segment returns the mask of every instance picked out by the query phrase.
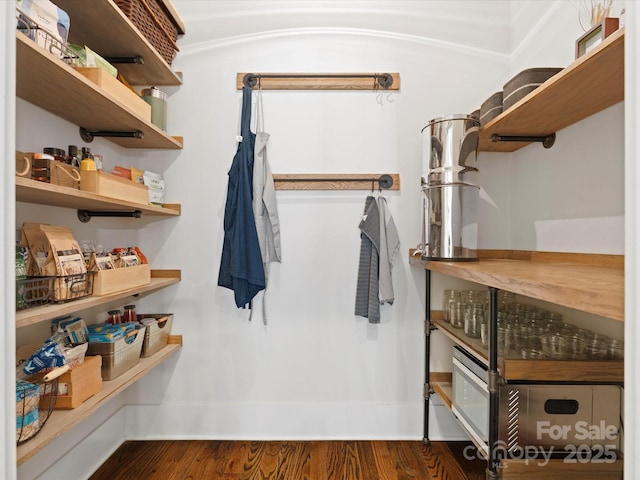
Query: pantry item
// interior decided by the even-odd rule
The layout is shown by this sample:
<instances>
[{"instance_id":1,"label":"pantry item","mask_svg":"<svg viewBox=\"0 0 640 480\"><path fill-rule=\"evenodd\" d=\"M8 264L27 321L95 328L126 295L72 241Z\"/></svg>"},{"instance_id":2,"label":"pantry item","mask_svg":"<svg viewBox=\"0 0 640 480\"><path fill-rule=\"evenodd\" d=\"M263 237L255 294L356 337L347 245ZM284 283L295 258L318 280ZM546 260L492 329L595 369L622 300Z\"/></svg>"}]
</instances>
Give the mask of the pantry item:
<instances>
[{"instance_id":1,"label":"pantry item","mask_svg":"<svg viewBox=\"0 0 640 480\"><path fill-rule=\"evenodd\" d=\"M79 189L80 173L78 168L67 164L66 161L56 161L53 155L42 153L32 153L32 179L75 189Z\"/></svg>"},{"instance_id":2,"label":"pantry item","mask_svg":"<svg viewBox=\"0 0 640 480\"><path fill-rule=\"evenodd\" d=\"M54 55L64 58L66 45L70 24L70 19L67 13L48 0L18 0L16 4L18 16L18 29L22 31L34 42Z\"/></svg>"},{"instance_id":3,"label":"pantry item","mask_svg":"<svg viewBox=\"0 0 640 480\"><path fill-rule=\"evenodd\" d=\"M113 341L92 341L91 338L98 339L98 337L92 336L90 327L90 340L87 355L102 355L101 377L105 381L113 380L135 366L139 361L144 338L144 328L140 325L136 327L132 323L126 324L119 325L126 333ZM114 327L110 325L106 327Z\"/></svg>"},{"instance_id":4,"label":"pantry item","mask_svg":"<svg viewBox=\"0 0 640 480\"><path fill-rule=\"evenodd\" d=\"M54 409L71 409L76 408L89 398L102 391L103 382L101 374L102 357L99 355L85 357L84 362L76 366L74 366L67 372L61 375L59 379L59 389ZM39 401L42 407L43 400Z\"/></svg>"},{"instance_id":5,"label":"pantry item","mask_svg":"<svg viewBox=\"0 0 640 480\"><path fill-rule=\"evenodd\" d=\"M183 28L177 25L173 17L167 10L162 0L115 0L116 4L129 19L140 31L157 51L167 64L171 65L173 59L176 53L179 49L175 42L176 42L179 32L184 33Z\"/></svg>"},{"instance_id":6,"label":"pantry item","mask_svg":"<svg viewBox=\"0 0 640 480\"><path fill-rule=\"evenodd\" d=\"M122 322L121 310L111 310L109 311L108 312L108 316L107 323L114 325L117 324L121 324Z\"/></svg>"},{"instance_id":7,"label":"pantry item","mask_svg":"<svg viewBox=\"0 0 640 480\"><path fill-rule=\"evenodd\" d=\"M155 87L147 88L141 91L143 100L151 106L151 123L166 132L167 114L167 94Z\"/></svg>"},{"instance_id":8,"label":"pantry item","mask_svg":"<svg viewBox=\"0 0 640 480\"><path fill-rule=\"evenodd\" d=\"M123 320L125 323L128 322L136 322L137 320L135 305L125 305L124 308Z\"/></svg>"},{"instance_id":9,"label":"pantry item","mask_svg":"<svg viewBox=\"0 0 640 480\"><path fill-rule=\"evenodd\" d=\"M62 149L61 149L54 147L46 147L43 149L43 153L47 154L52 155L55 161L60 161L58 162L66 163L66 156L65 158L66 152Z\"/></svg>"},{"instance_id":10,"label":"pantry item","mask_svg":"<svg viewBox=\"0 0 640 480\"><path fill-rule=\"evenodd\" d=\"M147 103L135 92L128 88L121 82L102 68L78 68L75 70L101 89L116 102L134 113L147 122L151 121L151 106Z\"/></svg>"},{"instance_id":11,"label":"pantry item","mask_svg":"<svg viewBox=\"0 0 640 480\"><path fill-rule=\"evenodd\" d=\"M72 230L66 227L43 224L37 224L25 223L22 228L22 236L21 245L28 247L29 251L27 262L27 275L38 277L54 277L52 301L65 301L91 295L92 291L92 274L87 273L84 257L78 243L73 236Z\"/></svg>"},{"instance_id":12,"label":"pantry item","mask_svg":"<svg viewBox=\"0 0 640 480\"><path fill-rule=\"evenodd\" d=\"M419 249L422 259L453 261L466 261L477 260L477 207L479 195L477 159L479 120L466 114L455 114L433 119L422 129L423 143L423 173L421 178L422 192L422 237Z\"/></svg>"},{"instance_id":13,"label":"pantry item","mask_svg":"<svg viewBox=\"0 0 640 480\"><path fill-rule=\"evenodd\" d=\"M149 201L149 197L148 188L144 185L134 182L106 172L102 171L81 171L80 190L94 193L112 198L148 205Z\"/></svg>"},{"instance_id":14,"label":"pantry item","mask_svg":"<svg viewBox=\"0 0 640 480\"><path fill-rule=\"evenodd\" d=\"M556 74L562 70L562 68L530 68L519 73L506 83L503 88L503 110L505 111Z\"/></svg>"},{"instance_id":15,"label":"pantry item","mask_svg":"<svg viewBox=\"0 0 640 480\"><path fill-rule=\"evenodd\" d=\"M503 91L499 91L490 96L486 101L482 103L480 111L480 125L483 126L499 115L503 110Z\"/></svg>"},{"instance_id":16,"label":"pantry item","mask_svg":"<svg viewBox=\"0 0 640 480\"><path fill-rule=\"evenodd\" d=\"M19 151L16 151L16 167L15 171L17 176L31 178L32 158L32 154Z\"/></svg>"},{"instance_id":17,"label":"pantry item","mask_svg":"<svg viewBox=\"0 0 640 480\"><path fill-rule=\"evenodd\" d=\"M139 322L146 327L144 341L142 349L141 357L146 358L152 356L163 348L168 344L173 322L173 314L146 314L137 316Z\"/></svg>"}]
</instances>

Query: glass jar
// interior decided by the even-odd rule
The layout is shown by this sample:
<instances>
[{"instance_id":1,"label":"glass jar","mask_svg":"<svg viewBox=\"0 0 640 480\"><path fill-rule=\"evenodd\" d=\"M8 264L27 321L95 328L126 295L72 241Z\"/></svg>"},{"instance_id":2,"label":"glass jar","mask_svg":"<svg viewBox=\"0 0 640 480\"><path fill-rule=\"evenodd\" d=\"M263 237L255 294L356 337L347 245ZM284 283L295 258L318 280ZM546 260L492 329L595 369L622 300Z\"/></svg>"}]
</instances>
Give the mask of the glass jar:
<instances>
[{"instance_id":1,"label":"glass jar","mask_svg":"<svg viewBox=\"0 0 640 480\"><path fill-rule=\"evenodd\" d=\"M136 322L137 320L135 305L127 305L125 306L124 307L124 311L123 320L125 323L132 322Z\"/></svg>"},{"instance_id":2,"label":"glass jar","mask_svg":"<svg viewBox=\"0 0 640 480\"><path fill-rule=\"evenodd\" d=\"M479 303L473 303L466 306L464 321L464 331L467 336L471 338L481 338L481 324L484 323L484 312L483 305Z\"/></svg>"},{"instance_id":3,"label":"glass jar","mask_svg":"<svg viewBox=\"0 0 640 480\"><path fill-rule=\"evenodd\" d=\"M458 301L459 297L459 292L455 290L449 289L444 290L442 303L443 319L446 322L450 323L449 315L450 305L453 301Z\"/></svg>"},{"instance_id":4,"label":"glass jar","mask_svg":"<svg viewBox=\"0 0 640 480\"><path fill-rule=\"evenodd\" d=\"M109 311L108 312L108 316L107 323L112 324L121 324L122 322L121 311L119 310L111 310Z\"/></svg>"},{"instance_id":5,"label":"glass jar","mask_svg":"<svg viewBox=\"0 0 640 480\"><path fill-rule=\"evenodd\" d=\"M464 325L464 317L465 307L464 303L457 301L459 302L454 302L450 303L449 318L451 325L455 328L462 328Z\"/></svg>"}]
</instances>

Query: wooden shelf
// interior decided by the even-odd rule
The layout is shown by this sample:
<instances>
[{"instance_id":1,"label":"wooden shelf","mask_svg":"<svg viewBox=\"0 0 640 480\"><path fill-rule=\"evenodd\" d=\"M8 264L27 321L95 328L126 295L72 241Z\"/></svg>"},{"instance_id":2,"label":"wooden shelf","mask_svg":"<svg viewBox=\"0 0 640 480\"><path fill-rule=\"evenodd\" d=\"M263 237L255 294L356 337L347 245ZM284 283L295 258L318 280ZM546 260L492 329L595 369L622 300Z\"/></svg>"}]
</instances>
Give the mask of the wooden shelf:
<instances>
[{"instance_id":1,"label":"wooden shelf","mask_svg":"<svg viewBox=\"0 0 640 480\"><path fill-rule=\"evenodd\" d=\"M57 410L53 412L40 432L34 437L25 443L17 447L17 464L20 465L29 459L56 438L69 430L90 416L104 403L114 397L132 384L138 381L150 371L171 356L181 348L182 338L179 334L170 337L168 346L149 358L141 358L138 364L114 380L103 382L103 388L99 393L85 401L81 406L71 410Z\"/></svg>"},{"instance_id":2,"label":"wooden shelf","mask_svg":"<svg viewBox=\"0 0 640 480\"><path fill-rule=\"evenodd\" d=\"M93 296L87 297L61 304L52 304L19 311L16 314L16 328L22 328L31 325L50 320L54 318L70 314L79 311L106 304L112 301L129 297L138 294L148 293L156 291L177 283L181 281L181 272L178 270L152 270L150 284L117 292L103 296Z\"/></svg>"},{"instance_id":3,"label":"wooden shelf","mask_svg":"<svg viewBox=\"0 0 640 480\"><path fill-rule=\"evenodd\" d=\"M508 381L533 381L548 382L552 381L565 382L573 381L586 382L601 382L624 383L624 363L620 361L599 361L551 360L542 359L530 360L520 358L514 351L513 355L498 357L498 369L502 377ZM442 333L471 353L482 362L488 365L488 349L482 345L480 340L467 337L461 329L457 329L442 320L440 312L432 312L432 321Z\"/></svg>"},{"instance_id":4,"label":"wooden shelf","mask_svg":"<svg viewBox=\"0 0 640 480\"><path fill-rule=\"evenodd\" d=\"M144 60L144 65L132 64L114 64L131 85L178 85L182 83L181 75L174 72L171 68L131 21L122 12L112 0L93 0L90 8L76 0L57 0L56 5L68 13L70 17L72 26L69 32L69 42L80 45L86 45L94 51L104 57L126 57L141 56Z\"/></svg>"},{"instance_id":5,"label":"wooden shelf","mask_svg":"<svg viewBox=\"0 0 640 480\"><path fill-rule=\"evenodd\" d=\"M140 210L144 215L161 216L179 216L181 212L181 204L167 204L163 207L120 200L72 188L56 185L16 176L16 201L75 209L96 210L103 211Z\"/></svg>"},{"instance_id":6,"label":"wooden shelf","mask_svg":"<svg viewBox=\"0 0 640 480\"><path fill-rule=\"evenodd\" d=\"M543 252L485 250L479 252L480 260L476 262L460 262L426 261L410 253L410 264L458 278L497 288L541 300L620 321L624 321L624 256L610 255L582 254Z\"/></svg>"},{"instance_id":7,"label":"wooden shelf","mask_svg":"<svg viewBox=\"0 0 640 480\"><path fill-rule=\"evenodd\" d=\"M439 396L445 405L450 409L452 408L452 372L430 372L430 385L435 393Z\"/></svg>"},{"instance_id":8,"label":"wooden shelf","mask_svg":"<svg viewBox=\"0 0 640 480\"><path fill-rule=\"evenodd\" d=\"M513 152L529 144L524 142L491 142L492 134L508 135L545 136L558 131L617 103L624 100L624 28L613 33L599 45L578 59L514 105L480 129L479 151Z\"/></svg>"},{"instance_id":9,"label":"wooden shelf","mask_svg":"<svg viewBox=\"0 0 640 480\"><path fill-rule=\"evenodd\" d=\"M19 97L72 123L89 130L112 131L142 131L143 139L112 137L107 137L111 141L126 148L182 149L182 137L172 137L128 108L122 106L120 102L56 57L36 44L23 34L16 30L16 43L17 49L16 90Z\"/></svg>"}]
</instances>

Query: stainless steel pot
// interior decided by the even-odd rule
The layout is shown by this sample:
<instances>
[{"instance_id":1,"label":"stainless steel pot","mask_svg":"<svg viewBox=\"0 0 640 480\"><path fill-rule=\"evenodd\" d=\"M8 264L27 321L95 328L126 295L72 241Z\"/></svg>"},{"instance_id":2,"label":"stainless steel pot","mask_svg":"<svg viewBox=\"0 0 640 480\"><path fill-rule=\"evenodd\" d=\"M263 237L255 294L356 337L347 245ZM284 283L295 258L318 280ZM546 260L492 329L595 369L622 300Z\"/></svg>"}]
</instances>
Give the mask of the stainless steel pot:
<instances>
[{"instance_id":1,"label":"stainless steel pot","mask_svg":"<svg viewBox=\"0 0 640 480\"><path fill-rule=\"evenodd\" d=\"M420 247L422 258L431 260L462 261L477 260L477 207L479 196L477 156L479 121L467 115L452 115L434 119L422 130L423 138L423 171L421 182L423 195L422 218L422 243Z\"/></svg>"}]
</instances>

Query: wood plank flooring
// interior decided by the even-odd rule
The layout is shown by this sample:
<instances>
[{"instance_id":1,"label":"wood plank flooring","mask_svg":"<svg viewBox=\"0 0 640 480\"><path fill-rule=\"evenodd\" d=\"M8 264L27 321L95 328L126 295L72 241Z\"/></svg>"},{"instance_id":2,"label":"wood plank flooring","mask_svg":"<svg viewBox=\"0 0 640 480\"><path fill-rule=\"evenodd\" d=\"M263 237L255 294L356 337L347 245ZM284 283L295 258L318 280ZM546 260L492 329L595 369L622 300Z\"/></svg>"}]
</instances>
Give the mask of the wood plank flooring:
<instances>
[{"instance_id":1,"label":"wood plank flooring","mask_svg":"<svg viewBox=\"0 0 640 480\"><path fill-rule=\"evenodd\" d=\"M464 447L469 444L458 442L433 442L428 446L419 441L186 441L127 441L91 476L89 480L130 480L134 479L157 480L409 480L484 480L486 463L477 459L468 461L464 456Z\"/></svg>"}]
</instances>

